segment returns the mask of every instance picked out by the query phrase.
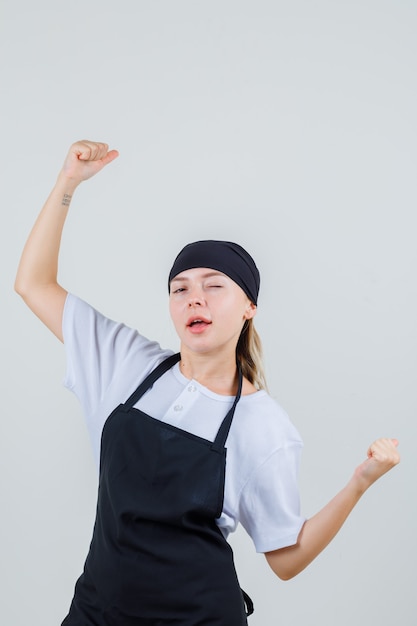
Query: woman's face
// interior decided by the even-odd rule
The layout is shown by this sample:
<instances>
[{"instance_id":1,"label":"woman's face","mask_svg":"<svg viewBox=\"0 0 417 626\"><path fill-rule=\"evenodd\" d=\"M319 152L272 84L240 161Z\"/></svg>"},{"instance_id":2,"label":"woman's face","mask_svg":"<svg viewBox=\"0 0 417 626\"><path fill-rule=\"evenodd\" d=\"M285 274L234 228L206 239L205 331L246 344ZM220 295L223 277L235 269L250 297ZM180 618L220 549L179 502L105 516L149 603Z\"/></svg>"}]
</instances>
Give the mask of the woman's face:
<instances>
[{"instance_id":1,"label":"woman's face","mask_svg":"<svg viewBox=\"0 0 417 626\"><path fill-rule=\"evenodd\" d=\"M256 307L237 284L226 275L218 271L207 268L195 268L180 273L170 283L170 314L182 345L195 352L202 353L210 353L218 351L230 350L234 355L237 342L245 320L252 318L256 312Z\"/></svg>"}]
</instances>

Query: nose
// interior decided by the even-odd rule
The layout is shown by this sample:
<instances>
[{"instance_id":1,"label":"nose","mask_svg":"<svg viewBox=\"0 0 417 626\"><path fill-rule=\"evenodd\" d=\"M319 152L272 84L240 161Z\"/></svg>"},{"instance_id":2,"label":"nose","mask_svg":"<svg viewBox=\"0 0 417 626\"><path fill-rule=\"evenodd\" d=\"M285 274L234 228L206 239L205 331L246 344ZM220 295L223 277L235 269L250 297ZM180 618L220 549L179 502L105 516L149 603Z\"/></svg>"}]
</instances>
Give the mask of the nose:
<instances>
[{"instance_id":1,"label":"nose","mask_svg":"<svg viewBox=\"0 0 417 626\"><path fill-rule=\"evenodd\" d=\"M196 296L189 299L188 305L190 308L196 306L201 306L202 302L201 303L201 299Z\"/></svg>"},{"instance_id":2,"label":"nose","mask_svg":"<svg viewBox=\"0 0 417 626\"><path fill-rule=\"evenodd\" d=\"M203 305L204 300L201 293L197 290L193 290L189 295L188 304L189 307L199 306Z\"/></svg>"}]
</instances>

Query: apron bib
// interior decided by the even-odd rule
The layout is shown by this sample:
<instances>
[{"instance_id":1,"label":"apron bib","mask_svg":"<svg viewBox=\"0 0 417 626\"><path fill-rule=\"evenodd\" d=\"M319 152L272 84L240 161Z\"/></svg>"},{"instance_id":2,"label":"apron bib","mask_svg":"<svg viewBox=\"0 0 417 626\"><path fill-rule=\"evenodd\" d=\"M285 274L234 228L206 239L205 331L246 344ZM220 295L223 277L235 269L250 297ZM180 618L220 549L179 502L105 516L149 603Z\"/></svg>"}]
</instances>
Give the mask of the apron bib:
<instances>
[{"instance_id":1,"label":"apron bib","mask_svg":"<svg viewBox=\"0 0 417 626\"><path fill-rule=\"evenodd\" d=\"M213 442L151 417L134 406L143 394L180 359L180 354L174 354L163 361L139 386L124 404L120 404L111 414L104 425L101 442L100 473L96 519L90 548L81 577L77 581L69 613L61 626L161 626L170 624L180 626L243 626L247 624L245 602L249 613L253 612L252 600L240 589L234 565L232 550L215 521L221 514L223 505L226 459L225 444L242 387L242 375L239 369L239 389L233 404L223 421Z\"/></svg>"}]
</instances>

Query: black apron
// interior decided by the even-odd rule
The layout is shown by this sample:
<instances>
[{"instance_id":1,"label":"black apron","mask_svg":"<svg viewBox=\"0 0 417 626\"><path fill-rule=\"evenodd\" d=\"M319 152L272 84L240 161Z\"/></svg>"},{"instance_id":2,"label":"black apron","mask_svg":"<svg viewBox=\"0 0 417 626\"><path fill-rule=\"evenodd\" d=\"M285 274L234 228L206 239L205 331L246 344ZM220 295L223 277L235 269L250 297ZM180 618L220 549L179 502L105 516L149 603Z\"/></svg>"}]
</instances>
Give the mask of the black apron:
<instances>
[{"instance_id":1,"label":"black apron","mask_svg":"<svg viewBox=\"0 0 417 626\"><path fill-rule=\"evenodd\" d=\"M170 624L180 626L243 626L247 624L246 615L254 611L251 600L240 588L234 566L232 550L214 520L221 515L223 503L226 459L225 444L242 387L242 375L239 370L239 388L232 407L225 417L213 442L151 417L134 406L145 392L181 358L175 354L162 362L139 386L124 404L120 404L111 414L104 425L101 442L100 473L96 519L90 548L82 574L77 582L69 613L60 626L164 626Z\"/></svg>"}]
</instances>

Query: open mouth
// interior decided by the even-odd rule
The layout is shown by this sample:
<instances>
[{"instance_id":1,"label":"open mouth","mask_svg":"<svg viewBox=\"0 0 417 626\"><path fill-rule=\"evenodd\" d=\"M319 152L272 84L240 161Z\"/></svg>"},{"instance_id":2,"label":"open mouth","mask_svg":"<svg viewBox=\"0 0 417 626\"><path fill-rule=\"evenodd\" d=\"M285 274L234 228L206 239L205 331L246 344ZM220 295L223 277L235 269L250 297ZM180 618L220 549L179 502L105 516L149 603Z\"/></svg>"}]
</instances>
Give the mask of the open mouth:
<instances>
[{"instance_id":1,"label":"open mouth","mask_svg":"<svg viewBox=\"0 0 417 626\"><path fill-rule=\"evenodd\" d=\"M203 318L195 318L191 320L190 320L187 325L190 330L196 331L200 331L209 326L211 323L210 321Z\"/></svg>"},{"instance_id":2,"label":"open mouth","mask_svg":"<svg viewBox=\"0 0 417 626\"><path fill-rule=\"evenodd\" d=\"M194 327L204 325L208 325L208 322L205 321L200 319L195 319L197 320L193 320L189 325L190 327Z\"/></svg>"}]
</instances>

